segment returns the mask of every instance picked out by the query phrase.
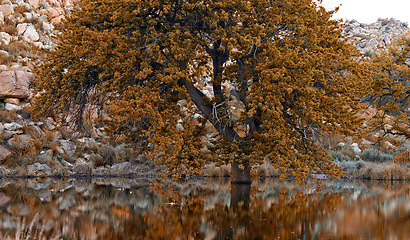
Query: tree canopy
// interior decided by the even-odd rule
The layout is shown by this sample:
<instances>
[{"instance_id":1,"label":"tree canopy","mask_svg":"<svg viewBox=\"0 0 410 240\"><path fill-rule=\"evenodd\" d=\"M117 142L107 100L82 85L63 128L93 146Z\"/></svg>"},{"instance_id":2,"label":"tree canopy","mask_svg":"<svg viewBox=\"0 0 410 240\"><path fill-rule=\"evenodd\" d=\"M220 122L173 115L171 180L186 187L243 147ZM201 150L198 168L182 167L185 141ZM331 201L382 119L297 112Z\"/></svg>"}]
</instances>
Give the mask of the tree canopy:
<instances>
[{"instance_id":1,"label":"tree canopy","mask_svg":"<svg viewBox=\"0 0 410 240\"><path fill-rule=\"evenodd\" d=\"M369 123L369 130L373 132L381 130L383 132L379 136L380 141L394 135L398 136L402 136L406 139L410 138L410 132L409 128L410 124L409 112L410 102L410 70L409 66L410 54L410 39L409 34L405 34L397 39L386 51L373 55L371 60L373 73L373 78L371 86L372 91L367 100L375 106L378 110Z\"/></svg>"},{"instance_id":2,"label":"tree canopy","mask_svg":"<svg viewBox=\"0 0 410 240\"><path fill-rule=\"evenodd\" d=\"M63 122L76 123L80 126L88 111L98 106L101 120L110 136L131 144L136 151L148 153L157 163L164 163L177 174L199 172L205 161L231 163L235 181L249 181L249 170L252 165L268 160L285 175L290 174L304 180L314 172L321 172L335 176L341 171L327 155L322 145L323 137L329 134L353 134L362 124L358 115L361 90L365 88L365 65L355 60L355 49L341 36L340 21L330 19L333 12L326 11L318 2L309 0L231 0L227 1L215 0L194 1L190 0L85 0L78 1L75 9L61 26L58 45L38 67L34 81L37 93L33 112L41 116L51 115Z\"/></svg>"}]
</instances>

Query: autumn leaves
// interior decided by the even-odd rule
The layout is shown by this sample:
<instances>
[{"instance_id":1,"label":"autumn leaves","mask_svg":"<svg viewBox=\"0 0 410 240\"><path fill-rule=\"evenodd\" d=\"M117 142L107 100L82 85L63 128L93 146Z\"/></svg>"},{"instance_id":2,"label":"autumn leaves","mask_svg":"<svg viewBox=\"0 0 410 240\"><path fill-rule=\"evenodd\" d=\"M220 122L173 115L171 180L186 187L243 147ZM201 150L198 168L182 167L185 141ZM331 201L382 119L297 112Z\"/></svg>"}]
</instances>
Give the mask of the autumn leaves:
<instances>
[{"instance_id":1,"label":"autumn leaves","mask_svg":"<svg viewBox=\"0 0 410 240\"><path fill-rule=\"evenodd\" d=\"M368 65L352 57L353 48L343 40L338 22L330 19L332 12L327 12L314 2L281 0L275 1L230 1L208 0L199 2L170 0L154 1L134 0L81 1L61 28L58 47L47 56L36 72L36 104L34 112L40 115L52 115L63 121L70 114L79 120L87 114L77 110L88 104L102 108L100 119L112 139L120 139L132 145L136 152L145 152L157 163L164 163L176 174L197 174L208 160L221 164L234 163L238 168L237 174L249 174L249 167L267 158L286 176L290 173L302 181L316 171L335 176L341 172L326 153L321 141L328 134L355 133L362 123L357 114L361 109L359 92L368 84ZM215 119L213 107L217 113L228 118Z\"/></svg>"}]
</instances>

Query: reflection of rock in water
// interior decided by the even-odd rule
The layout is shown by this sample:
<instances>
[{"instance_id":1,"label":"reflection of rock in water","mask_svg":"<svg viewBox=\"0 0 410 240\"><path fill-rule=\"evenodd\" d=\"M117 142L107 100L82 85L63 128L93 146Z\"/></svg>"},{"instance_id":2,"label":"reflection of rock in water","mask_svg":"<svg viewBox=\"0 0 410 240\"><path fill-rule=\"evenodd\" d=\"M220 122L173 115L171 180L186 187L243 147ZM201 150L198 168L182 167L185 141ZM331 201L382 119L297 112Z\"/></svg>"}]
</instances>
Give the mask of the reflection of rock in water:
<instances>
[{"instance_id":1,"label":"reflection of rock in water","mask_svg":"<svg viewBox=\"0 0 410 240\"><path fill-rule=\"evenodd\" d=\"M92 188L92 178L88 177L82 177L80 178L73 178L72 181L74 187L76 192L83 192Z\"/></svg>"}]
</instances>

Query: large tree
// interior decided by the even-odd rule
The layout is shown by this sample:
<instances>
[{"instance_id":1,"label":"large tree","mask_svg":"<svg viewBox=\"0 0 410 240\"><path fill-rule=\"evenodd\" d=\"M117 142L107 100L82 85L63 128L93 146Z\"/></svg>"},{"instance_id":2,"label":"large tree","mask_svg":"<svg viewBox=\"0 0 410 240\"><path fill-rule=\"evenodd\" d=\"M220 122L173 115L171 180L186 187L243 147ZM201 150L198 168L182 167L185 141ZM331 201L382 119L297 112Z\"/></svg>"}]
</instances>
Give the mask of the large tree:
<instances>
[{"instance_id":1,"label":"large tree","mask_svg":"<svg viewBox=\"0 0 410 240\"><path fill-rule=\"evenodd\" d=\"M340 22L331 19L333 12L327 12L317 1L305 0L206 0L202 1L182 0L85 0L77 2L76 7L64 23L58 36L59 44L38 68L35 80L37 95L33 112L43 116L50 114L61 120L79 124L90 108L100 106L109 114L103 118L109 134L133 145L136 151L145 152L158 162L166 163L176 174L198 172L206 160L232 164L233 177L236 182L250 182L249 171L253 164L268 160L286 175L291 174L303 180L315 171L335 175L341 171L327 155L321 144L322 137L328 134L350 134L359 128L361 121L357 116L360 91L364 86L364 67L351 56L355 51L341 35Z\"/></svg>"}]
</instances>

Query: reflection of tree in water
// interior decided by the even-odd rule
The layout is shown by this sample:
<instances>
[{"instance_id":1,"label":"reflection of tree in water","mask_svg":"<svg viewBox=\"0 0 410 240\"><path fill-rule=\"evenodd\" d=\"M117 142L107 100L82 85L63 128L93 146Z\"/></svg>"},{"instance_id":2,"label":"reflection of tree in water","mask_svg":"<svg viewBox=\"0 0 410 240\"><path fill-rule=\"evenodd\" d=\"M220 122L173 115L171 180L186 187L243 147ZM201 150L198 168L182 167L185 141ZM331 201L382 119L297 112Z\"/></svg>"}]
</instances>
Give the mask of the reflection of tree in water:
<instances>
[{"instance_id":1,"label":"reflection of tree in water","mask_svg":"<svg viewBox=\"0 0 410 240\"><path fill-rule=\"evenodd\" d=\"M156 213L147 213L143 219L129 219L122 225L128 227L129 231L122 232L122 237L131 238L135 237L133 230L144 224L147 230L142 235L147 239L204 239L205 237L215 239L264 239L279 238L288 239L304 237L324 237L323 233L310 228L318 222L323 222L326 218L341 201L341 194L314 196L307 196L301 193L296 193L293 197L289 197L290 192L282 191L277 202L267 207L263 197L251 197L247 199L240 199L233 197L229 206L222 202L215 204L213 208L205 210L203 198L207 196L191 195L181 196L177 193L173 193L173 197L168 199L170 204L161 205ZM239 190L243 192L243 186L239 186ZM107 238L114 238L111 233Z\"/></svg>"},{"instance_id":2,"label":"reflection of tree in water","mask_svg":"<svg viewBox=\"0 0 410 240\"><path fill-rule=\"evenodd\" d=\"M405 185L391 185L380 182L372 186L360 183L355 185L338 185L333 189L325 188L323 192L310 195L301 192L313 185L296 187L291 183L274 183L258 186L263 192L255 191L254 187L246 194L235 196L235 189L229 195L229 185L218 185L206 183L178 185L171 189L166 188L152 192L142 186L136 186L123 190L117 187L88 184L84 187L53 184L48 188L35 190L24 185L9 184L3 187L0 197L7 200L2 202L0 223L2 240L7 232L12 238L16 233L5 226L14 226L24 221L28 227L37 214L37 218L33 225L33 231L42 231L47 240L59 235L63 239L240 239L392 239L403 239L407 237L410 221L408 209L409 187ZM237 187L242 193L248 191Z\"/></svg>"}]
</instances>

